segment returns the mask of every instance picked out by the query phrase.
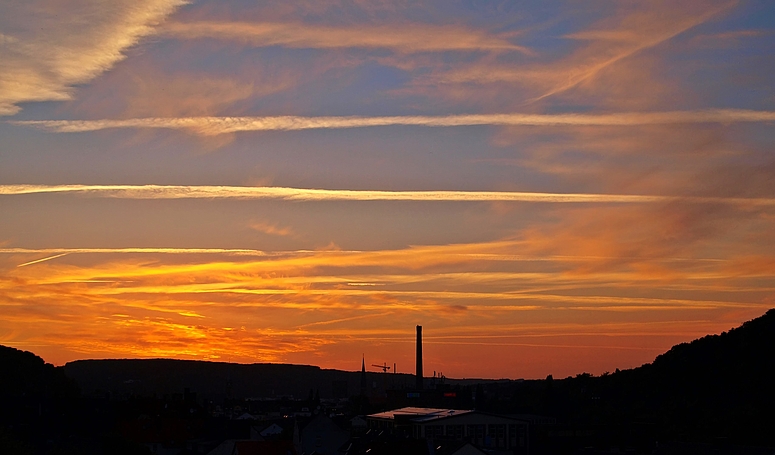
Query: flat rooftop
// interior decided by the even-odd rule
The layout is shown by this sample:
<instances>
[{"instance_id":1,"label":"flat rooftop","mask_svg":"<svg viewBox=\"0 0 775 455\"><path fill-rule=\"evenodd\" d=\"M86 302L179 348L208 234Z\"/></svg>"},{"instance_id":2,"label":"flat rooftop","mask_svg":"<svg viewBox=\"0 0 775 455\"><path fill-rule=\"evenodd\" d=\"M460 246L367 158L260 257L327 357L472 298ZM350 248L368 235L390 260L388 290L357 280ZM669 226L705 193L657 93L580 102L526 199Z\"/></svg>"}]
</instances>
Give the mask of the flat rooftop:
<instances>
[{"instance_id":1,"label":"flat rooftop","mask_svg":"<svg viewBox=\"0 0 775 455\"><path fill-rule=\"evenodd\" d=\"M410 407L406 407L389 411L368 415L367 418L386 420L394 420L397 416L407 418L415 422L425 422L437 419L465 414L473 412L472 410L441 409L435 408Z\"/></svg>"}]
</instances>

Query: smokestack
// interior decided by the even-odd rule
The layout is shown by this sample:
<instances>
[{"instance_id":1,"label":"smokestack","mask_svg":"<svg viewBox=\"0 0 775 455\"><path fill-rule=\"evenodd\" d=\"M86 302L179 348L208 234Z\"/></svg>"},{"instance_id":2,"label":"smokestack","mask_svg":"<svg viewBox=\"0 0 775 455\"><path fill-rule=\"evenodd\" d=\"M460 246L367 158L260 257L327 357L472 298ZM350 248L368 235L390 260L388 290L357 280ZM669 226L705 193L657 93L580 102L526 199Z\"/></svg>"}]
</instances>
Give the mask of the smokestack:
<instances>
[{"instance_id":1,"label":"smokestack","mask_svg":"<svg viewBox=\"0 0 775 455\"><path fill-rule=\"evenodd\" d=\"M422 326L418 325L416 327L416 390L423 390L423 371L422 348Z\"/></svg>"}]
</instances>

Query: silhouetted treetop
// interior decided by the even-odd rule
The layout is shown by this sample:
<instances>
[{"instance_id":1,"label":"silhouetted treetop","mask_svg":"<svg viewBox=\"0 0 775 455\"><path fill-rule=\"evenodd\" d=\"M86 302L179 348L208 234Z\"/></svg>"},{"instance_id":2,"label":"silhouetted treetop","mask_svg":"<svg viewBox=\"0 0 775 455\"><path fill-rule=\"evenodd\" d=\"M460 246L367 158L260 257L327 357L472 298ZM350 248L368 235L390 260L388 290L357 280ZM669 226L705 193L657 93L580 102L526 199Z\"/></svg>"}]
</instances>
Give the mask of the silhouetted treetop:
<instances>
[{"instance_id":1,"label":"silhouetted treetop","mask_svg":"<svg viewBox=\"0 0 775 455\"><path fill-rule=\"evenodd\" d=\"M0 395L9 398L24 398L39 397L52 398L73 396L77 394L77 386L65 376L61 368L57 368L50 364L45 363L43 359L30 352L0 345Z\"/></svg>"}]
</instances>

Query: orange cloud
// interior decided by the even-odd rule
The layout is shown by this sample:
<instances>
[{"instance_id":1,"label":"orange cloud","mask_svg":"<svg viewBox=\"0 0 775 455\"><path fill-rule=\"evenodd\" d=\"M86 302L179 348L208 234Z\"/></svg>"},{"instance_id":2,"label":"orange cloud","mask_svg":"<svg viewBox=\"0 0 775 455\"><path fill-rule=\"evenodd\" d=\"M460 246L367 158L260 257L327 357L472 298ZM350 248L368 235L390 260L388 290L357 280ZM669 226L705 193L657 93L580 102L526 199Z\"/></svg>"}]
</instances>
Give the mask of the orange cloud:
<instances>
[{"instance_id":1,"label":"orange cloud","mask_svg":"<svg viewBox=\"0 0 775 455\"><path fill-rule=\"evenodd\" d=\"M259 232L270 235L285 236L290 236L294 235L294 231L289 227L280 227L276 224L273 224L261 222L255 222L250 224L250 228Z\"/></svg>"}]
</instances>

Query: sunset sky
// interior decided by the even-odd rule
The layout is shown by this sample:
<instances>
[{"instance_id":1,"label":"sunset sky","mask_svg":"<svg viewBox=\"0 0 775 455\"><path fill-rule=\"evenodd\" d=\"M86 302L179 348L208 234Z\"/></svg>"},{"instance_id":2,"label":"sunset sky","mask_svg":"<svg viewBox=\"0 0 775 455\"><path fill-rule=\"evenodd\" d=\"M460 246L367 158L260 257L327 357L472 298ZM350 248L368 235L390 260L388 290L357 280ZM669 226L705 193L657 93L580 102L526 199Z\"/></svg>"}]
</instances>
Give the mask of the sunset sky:
<instances>
[{"instance_id":1,"label":"sunset sky","mask_svg":"<svg viewBox=\"0 0 775 455\"><path fill-rule=\"evenodd\" d=\"M637 367L678 343L730 329L775 307L775 3L770 0L366 1L31 0L0 2L0 344L28 350L57 365L77 359L158 357L242 362L284 362L356 371L362 362L397 364L399 372L413 372L415 324L425 327L425 372L442 371L448 377L543 378Z\"/></svg>"}]
</instances>

